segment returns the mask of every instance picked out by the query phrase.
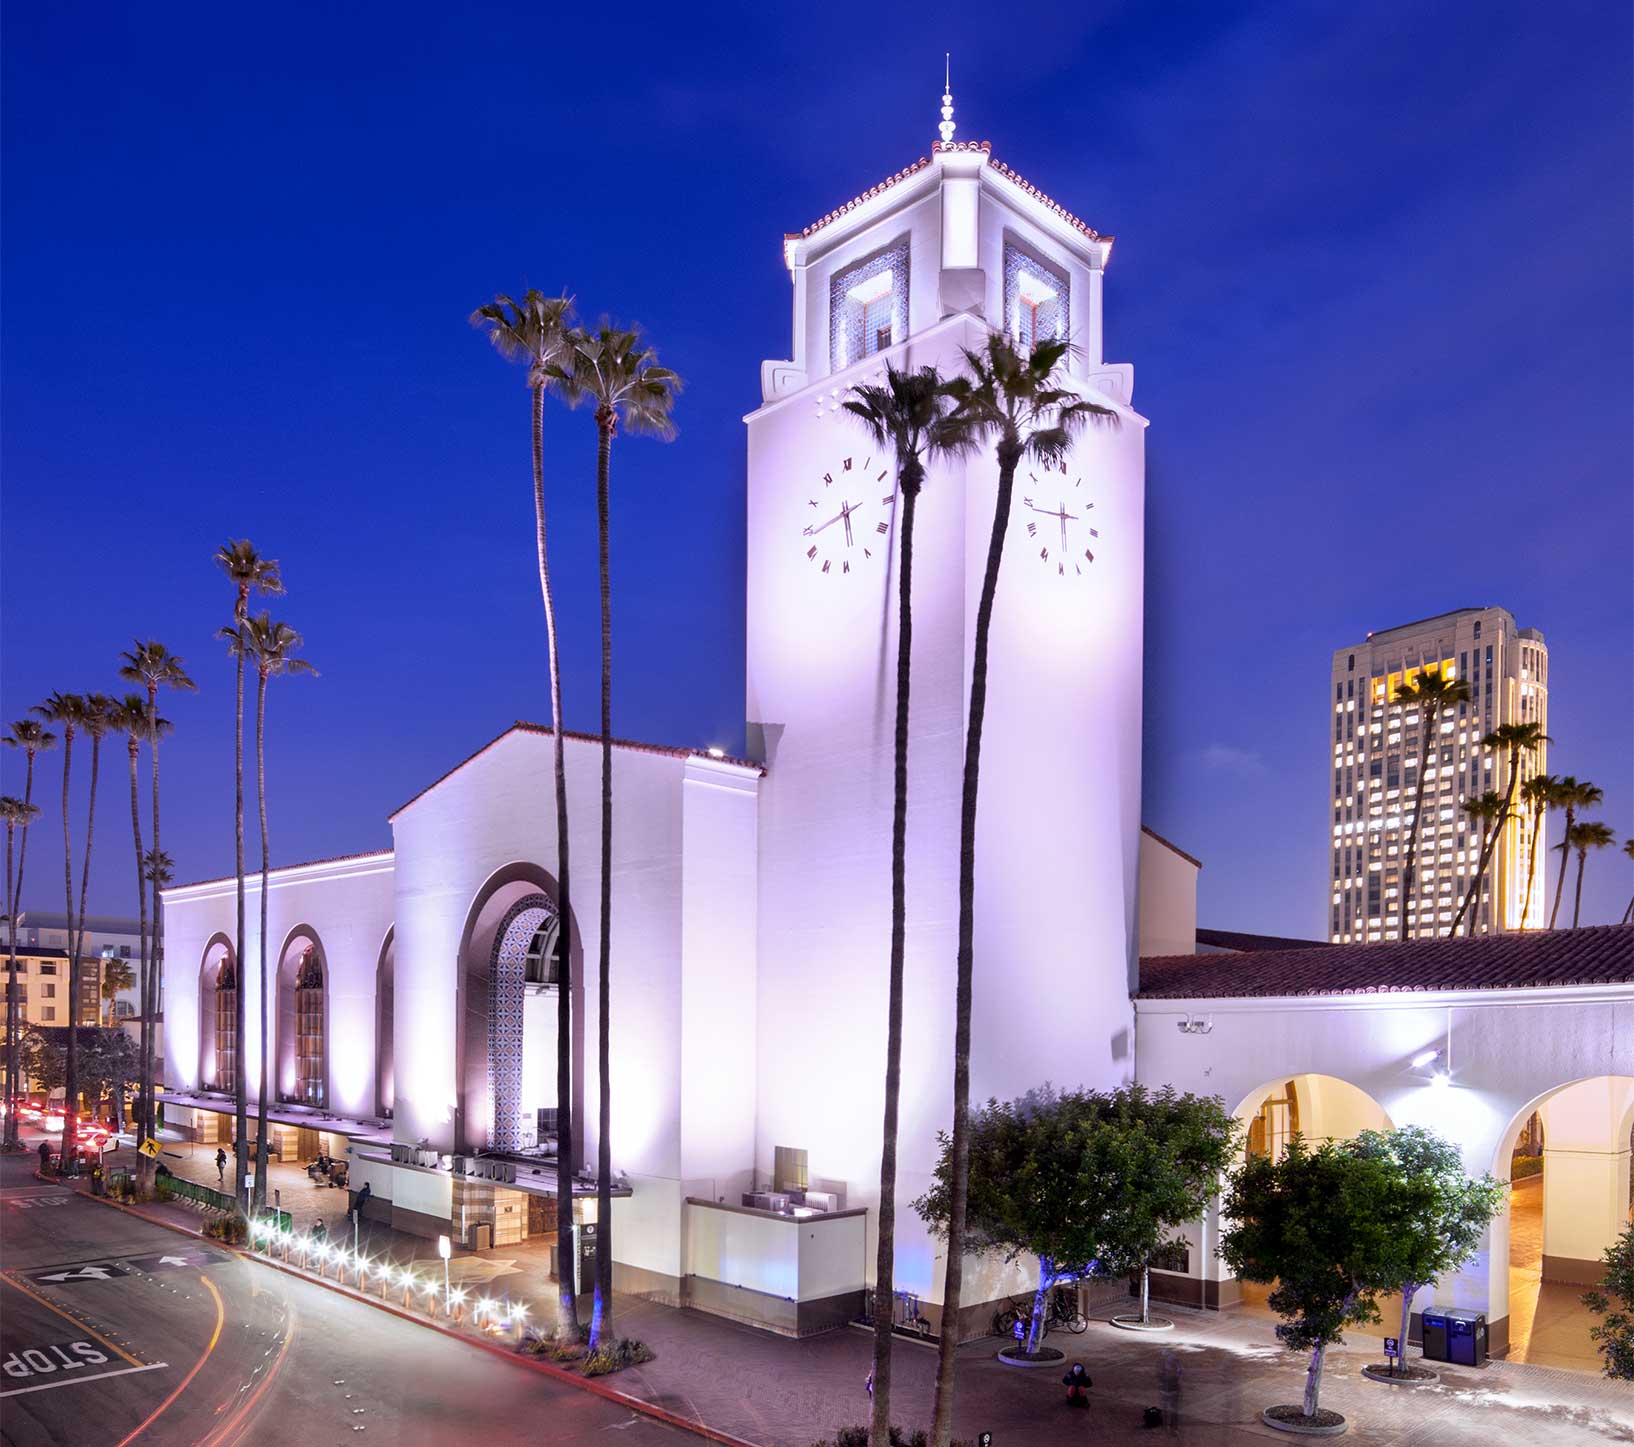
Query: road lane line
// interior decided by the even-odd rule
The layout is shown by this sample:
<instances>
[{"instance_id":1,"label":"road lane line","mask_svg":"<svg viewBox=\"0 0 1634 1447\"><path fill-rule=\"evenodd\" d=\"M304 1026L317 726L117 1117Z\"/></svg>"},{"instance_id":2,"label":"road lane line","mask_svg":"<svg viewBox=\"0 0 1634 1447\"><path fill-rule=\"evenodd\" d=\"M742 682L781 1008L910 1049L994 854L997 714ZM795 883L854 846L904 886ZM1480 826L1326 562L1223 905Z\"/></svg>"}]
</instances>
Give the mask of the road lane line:
<instances>
[{"instance_id":1,"label":"road lane line","mask_svg":"<svg viewBox=\"0 0 1634 1447\"><path fill-rule=\"evenodd\" d=\"M205 1350L183 1380L149 1417L118 1443L116 1447L126 1447L140 1435L169 1408L193 1380L215 1348L221 1336L225 1317L224 1303L220 1294L208 1278L201 1275L200 1281L209 1291L215 1302L217 1315L214 1329Z\"/></svg>"},{"instance_id":2,"label":"road lane line","mask_svg":"<svg viewBox=\"0 0 1634 1447\"><path fill-rule=\"evenodd\" d=\"M0 1274L0 1282L10 1286L28 1296L77 1328L85 1332L134 1367L141 1367L145 1365L82 1321L72 1316L49 1300L13 1279L9 1274Z\"/></svg>"},{"instance_id":3,"label":"road lane line","mask_svg":"<svg viewBox=\"0 0 1634 1447\"><path fill-rule=\"evenodd\" d=\"M220 1428L204 1440L198 1447L222 1447L229 1442L241 1440L242 1432L255 1405L277 1374L292 1344L299 1323L291 1306L283 1342L274 1361L254 1391L233 1416Z\"/></svg>"},{"instance_id":4,"label":"road lane line","mask_svg":"<svg viewBox=\"0 0 1634 1447\"><path fill-rule=\"evenodd\" d=\"M109 1378L160 1369L167 1367L168 1363L161 1363L144 1364L98 1373L86 1378L71 1378L20 1388L0 1391L0 1399L72 1385L103 1381Z\"/></svg>"}]
</instances>

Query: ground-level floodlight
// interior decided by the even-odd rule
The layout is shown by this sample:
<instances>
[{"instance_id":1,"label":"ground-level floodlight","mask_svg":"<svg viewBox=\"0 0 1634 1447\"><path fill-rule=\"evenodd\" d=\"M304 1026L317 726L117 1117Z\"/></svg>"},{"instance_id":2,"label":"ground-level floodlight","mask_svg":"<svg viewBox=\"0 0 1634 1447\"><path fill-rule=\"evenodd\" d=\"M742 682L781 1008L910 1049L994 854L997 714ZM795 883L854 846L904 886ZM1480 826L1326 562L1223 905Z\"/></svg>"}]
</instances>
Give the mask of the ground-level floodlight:
<instances>
[{"instance_id":1,"label":"ground-level floodlight","mask_svg":"<svg viewBox=\"0 0 1634 1447\"><path fill-rule=\"evenodd\" d=\"M1431 1047L1420 1052L1411 1059L1411 1069L1421 1069L1438 1059L1441 1054L1440 1048Z\"/></svg>"}]
</instances>

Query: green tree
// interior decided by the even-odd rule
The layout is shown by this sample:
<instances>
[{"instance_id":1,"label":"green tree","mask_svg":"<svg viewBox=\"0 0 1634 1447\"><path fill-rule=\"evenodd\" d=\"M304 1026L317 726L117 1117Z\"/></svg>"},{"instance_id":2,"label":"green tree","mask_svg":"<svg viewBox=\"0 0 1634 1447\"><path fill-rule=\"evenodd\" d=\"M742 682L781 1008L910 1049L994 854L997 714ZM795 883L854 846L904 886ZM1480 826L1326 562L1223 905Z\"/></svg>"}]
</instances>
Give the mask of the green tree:
<instances>
[{"instance_id":1,"label":"green tree","mask_svg":"<svg viewBox=\"0 0 1634 1447\"><path fill-rule=\"evenodd\" d=\"M269 597L285 593L278 561L263 557L249 539L231 539L215 551L213 560L234 587L233 629L218 632L218 638L231 633L228 649L235 662L235 796L234 811L235 847L235 962L244 960L246 896L244 780L244 711L245 653L233 644L246 620L252 591ZM244 1070L235 1070L235 1196L240 1192L247 1170L248 1081ZM243 1043L247 1037L247 990L235 990L234 1009L235 1039Z\"/></svg>"},{"instance_id":2,"label":"green tree","mask_svg":"<svg viewBox=\"0 0 1634 1447\"><path fill-rule=\"evenodd\" d=\"M1482 747L1503 751L1508 781L1502 797L1502 806L1483 839L1479 862L1468 891L1449 929L1449 937L1455 936L1461 919L1479 899L1480 889L1498 839L1512 810L1525 756L1532 755L1543 745L1551 741L1536 721L1501 725L1482 739ZM1479 911L1471 915L1467 934L1473 935ZM1494 919L1494 928L1500 922Z\"/></svg>"},{"instance_id":3,"label":"green tree","mask_svg":"<svg viewBox=\"0 0 1634 1447\"><path fill-rule=\"evenodd\" d=\"M537 570L545 618L553 740L554 797L556 820L559 983L557 995L557 1232L558 1330L564 1334L577 1334L574 1277L572 1185L575 1169L572 1050L572 925L568 812L558 634L548 558L543 470L543 423L545 394L560 389L551 371L565 359L572 320L572 299L566 295L550 299L531 289L518 302L503 294L470 315L471 325L484 329L501 357L526 365L531 411L532 470Z\"/></svg>"},{"instance_id":4,"label":"green tree","mask_svg":"<svg viewBox=\"0 0 1634 1447\"><path fill-rule=\"evenodd\" d=\"M88 1097L99 1110L102 1099L111 1099L113 1118L116 1128L123 1129L123 1102L125 1093L139 1066L137 1046L121 1028L95 1028L85 1032L81 1075Z\"/></svg>"},{"instance_id":5,"label":"green tree","mask_svg":"<svg viewBox=\"0 0 1634 1447\"><path fill-rule=\"evenodd\" d=\"M1579 928L1583 880L1587 854L1590 849L1597 850L1608 847L1615 843L1615 837L1609 826L1600 821L1581 821L1572 825L1560 848L1575 852L1578 863L1574 895L1573 929Z\"/></svg>"},{"instance_id":6,"label":"green tree","mask_svg":"<svg viewBox=\"0 0 1634 1447\"><path fill-rule=\"evenodd\" d=\"M1521 784L1519 793L1527 817L1529 842L1526 877L1522 900L1520 930L1524 933L1536 871L1536 866L1546 815L1559 788L1560 781L1552 774L1543 773L1531 776Z\"/></svg>"},{"instance_id":7,"label":"green tree","mask_svg":"<svg viewBox=\"0 0 1634 1447\"><path fill-rule=\"evenodd\" d=\"M112 1029L117 1021L115 1003L119 995L135 986L136 976L127 960L117 957L108 957L103 960L100 995L106 1006L105 1024Z\"/></svg>"},{"instance_id":8,"label":"green tree","mask_svg":"<svg viewBox=\"0 0 1634 1447\"><path fill-rule=\"evenodd\" d=\"M1465 1173L1459 1148L1421 1127L1408 1126L1385 1131L1364 1131L1345 1146L1355 1156L1384 1162L1416 1188L1401 1198L1414 1209L1393 1221L1390 1237L1395 1253L1387 1278L1389 1288L1403 1293L1399 1340L1404 1355L1408 1340L1413 1297L1421 1288L1437 1285L1443 1276L1456 1271L1476 1254L1490 1221L1503 1210L1508 1186L1487 1173L1475 1180Z\"/></svg>"},{"instance_id":9,"label":"green tree","mask_svg":"<svg viewBox=\"0 0 1634 1447\"><path fill-rule=\"evenodd\" d=\"M66 1090L66 1054L63 1046L37 1026L29 1025L23 1028L21 1046L23 1074L33 1088L44 1092L48 1100L51 1092L59 1088Z\"/></svg>"},{"instance_id":10,"label":"green tree","mask_svg":"<svg viewBox=\"0 0 1634 1447\"><path fill-rule=\"evenodd\" d=\"M970 1043L973 1001L976 826L991 624L1017 469L1024 459L1046 464L1064 460L1077 434L1089 423L1118 425L1120 414L1067 386L1061 370L1070 350L1064 340L1042 341L1024 358L1006 335L994 332L980 350L964 349L969 375L952 380L955 422L976 437L994 440L998 469L994 510L975 624L961 798L959 912L956 981L950 1203L943 1299L944 1329L941 1333L932 1432L933 1447L948 1447L951 1434L961 1302L968 1166Z\"/></svg>"},{"instance_id":11,"label":"green tree","mask_svg":"<svg viewBox=\"0 0 1634 1447\"><path fill-rule=\"evenodd\" d=\"M68 998L64 1080L64 1120L60 1159L66 1163L72 1159L78 1136L79 1085L77 1048L80 1000L81 969L76 943L70 812L70 782L73 742L77 733L91 724L94 714L86 698L78 694L55 692L32 711L62 728L63 748L62 798L61 803L65 880L65 916L68 962Z\"/></svg>"},{"instance_id":12,"label":"green tree","mask_svg":"<svg viewBox=\"0 0 1634 1447\"><path fill-rule=\"evenodd\" d=\"M1568 775L1562 777L1551 801L1551 807L1564 810L1563 838L1569 837L1579 811L1593 808L1603 801L1603 789L1591 782ZM1561 866L1555 898L1551 910L1548 928L1555 928L1561 904L1570 850L1563 849Z\"/></svg>"},{"instance_id":13,"label":"green tree","mask_svg":"<svg viewBox=\"0 0 1634 1447\"><path fill-rule=\"evenodd\" d=\"M644 344L638 329L616 329L604 321L596 331L574 330L564 359L547 370L570 402L591 401L598 432L597 498L601 644L601 805L598 979L598 1059L599 1103L597 1185L597 1271L590 1329L591 1351L612 1336L612 1222L610 992L612 854L611 607L609 555L611 446L619 429L668 441L675 435L672 411L683 384L677 373L658 364L656 351Z\"/></svg>"},{"instance_id":14,"label":"green tree","mask_svg":"<svg viewBox=\"0 0 1634 1447\"><path fill-rule=\"evenodd\" d=\"M1219 1244L1219 1255L1240 1279L1274 1285L1267 1302L1284 1321L1275 1329L1278 1337L1290 1350L1311 1352L1301 1412L1306 1419L1317 1416L1325 1350L1342 1340L1343 1328L1380 1321L1376 1298L1391 1276L1397 1250L1391 1231L1395 1222L1431 1207L1430 1189L1406 1184L1393 1166L1329 1143L1313 1150L1296 1134L1279 1160L1252 1155L1231 1175L1221 1209L1226 1223Z\"/></svg>"},{"instance_id":15,"label":"green tree","mask_svg":"<svg viewBox=\"0 0 1634 1447\"><path fill-rule=\"evenodd\" d=\"M1613 1379L1634 1381L1634 1223L1629 1223L1616 1242L1606 1248L1604 1255L1606 1271L1601 1286L1583 1294L1582 1301L1592 1311L1605 1319L1590 1327L1590 1336L1604 1360L1603 1374Z\"/></svg>"},{"instance_id":16,"label":"green tree","mask_svg":"<svg viewBox=\"0 0 1634 1447\"><path fill-rule=\"evenodd\" d=\"M193 691L198 687L185 671L183 660L157 640L135 641L133 649L121 655L120 678L143 685L146 696L146 737L151 757L152 852L156 857L161 853L159 724L157 701L160 688ZM155 1068L157 1044L157 1016L162 996L162 974L164 960L162 906L157 879L142 881L151 888L151 963L143 1005L141 1084L142 1134L152 1137L157 1123ZM138 1158L144 1194L152 1189L155 1165L144 1156Z\"/></svg>"},{"instance_id":17,"label":"green tree","mask_svg":"<svg viewBox=\"0 0 1634 1447\"><path fill-rule=\"evenodd\" d=\"M264 610L218 632L218 637L227 640L230 651L253 666L257 677L255 740L261 853L259 957L259 1023L260 1053L253 1209L258 1212L266 1206L268 1163L268 1113L269 1035L268 1018L270 1013L268 916L270 857L265 768L265 727L268 684L272 678L304 674L316 676L317 670L306 660L297 656L302 640L299 633ZM241 978L237 996L242 1002L245 982Z\"/></svg>"},{"instance_id":18,"label":"green tree","mask_svg":"<svg viewBox=\"0 0 1634 1447\"><path fill-rule=\"evenodd\" d=\"M1404 865L1398 901L1398 942L1407 940L1407 914L1416 881L1417 851L1431 750L1438 735L1441 717L1458 705L1469 702L1471 695L1469 683L1440 671L1421 670L1417 675L1397 687L1394 699L1404 718L1410 709L1418 709L1421 742L1412 815L1408 824ZM1421 932L1415 921L1415 936ZM1434 933L1432 913L1431 938Z\"/></svg>"},{"instance_id":19,"label":"green tree","mask_svg":"<svg viewBox=\"0 0 1634 1447\"><path fill-rule=\"evenodd\" d=\"M859 421L875 445L890 450L896 460L897 482L902 504L898 518L898 644L897 648L892 857L892 912L889 965L884 1110L876 1266L871 1447L889 1447L894 1309L894 1262L898 1133L900 1096L906 904L905 878L912 636L912 583L916 508L931 458L967 452L973 444L969 432L950 422L952 398L946 381L933 366L901 371L887 361L884 385L858 385L842 406Z\"/></svg>"},{"instance_id":20,"label":"green tree","mask_svg":"<svg viewBox=\"0 0 1634 1447\"><path fill-rule=\"evenodd\" d=\"M5 906L9 937L7 966L5 1038L5 1150L17 1148L17 1121L18 1036L20 1017L17 983L16 940L16 918L21 875L20 857L15 875L13 867L13 847L16 832L22 829L25 849L28 826L40 813L39 806L13 796L0 797L0 818L6 829L6 887Z\"/></svg>"}]
</instances>

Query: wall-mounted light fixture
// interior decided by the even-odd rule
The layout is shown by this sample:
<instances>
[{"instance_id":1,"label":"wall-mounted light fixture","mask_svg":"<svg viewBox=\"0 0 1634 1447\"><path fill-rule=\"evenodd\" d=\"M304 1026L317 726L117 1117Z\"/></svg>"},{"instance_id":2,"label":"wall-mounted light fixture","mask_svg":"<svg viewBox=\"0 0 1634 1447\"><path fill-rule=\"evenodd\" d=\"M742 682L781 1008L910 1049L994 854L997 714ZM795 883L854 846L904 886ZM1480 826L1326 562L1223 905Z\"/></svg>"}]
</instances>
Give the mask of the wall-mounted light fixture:
<instances>
[{"instance_id":1,"label":"wall-mounted light fixture","mask_svg":"<svg viewBox=\"0 0 1634 1447\"><path fill-rule=\"evenodd\" d=\"M1420 1052L1412 1058L1410 1066L1414 1069L1422 1069L1441 1057L1441 1049L1431 1047Z\"/></svg>"},{"instance_id":2,"label":"wall-mounted light fixture","mask_svg":"<svg viewBox=\"0 0 1634 1447\"><path fill-rule=\"evenodd\" d=\"M1199 1035L1206 1035L1211 1033L1213 1026L1212 1021L1188 1015L1175 1023L1182 1034Z\"/></svg>"}]
</instances>

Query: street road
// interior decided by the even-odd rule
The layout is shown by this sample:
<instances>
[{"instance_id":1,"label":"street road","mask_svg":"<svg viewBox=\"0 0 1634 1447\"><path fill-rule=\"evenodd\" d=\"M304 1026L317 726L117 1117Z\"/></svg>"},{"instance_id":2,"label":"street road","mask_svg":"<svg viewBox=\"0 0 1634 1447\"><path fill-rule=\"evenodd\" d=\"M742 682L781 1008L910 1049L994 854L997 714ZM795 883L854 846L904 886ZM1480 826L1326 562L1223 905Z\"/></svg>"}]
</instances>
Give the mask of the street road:
<instances>
[{"instance_id":1,"label":"street road","mask_svg":"<svg viewBox=\"0 0 1634 1447\"><path fill-rule=\"evenodd\" d=\"M0 1158L0 1437L6 1447L183 1447L308 1447L364 1443L614 1444L618 1447L681 1447L696 1439L476 1348L34 1178L34 1156Z\"/></svg>"}]
</instances>

